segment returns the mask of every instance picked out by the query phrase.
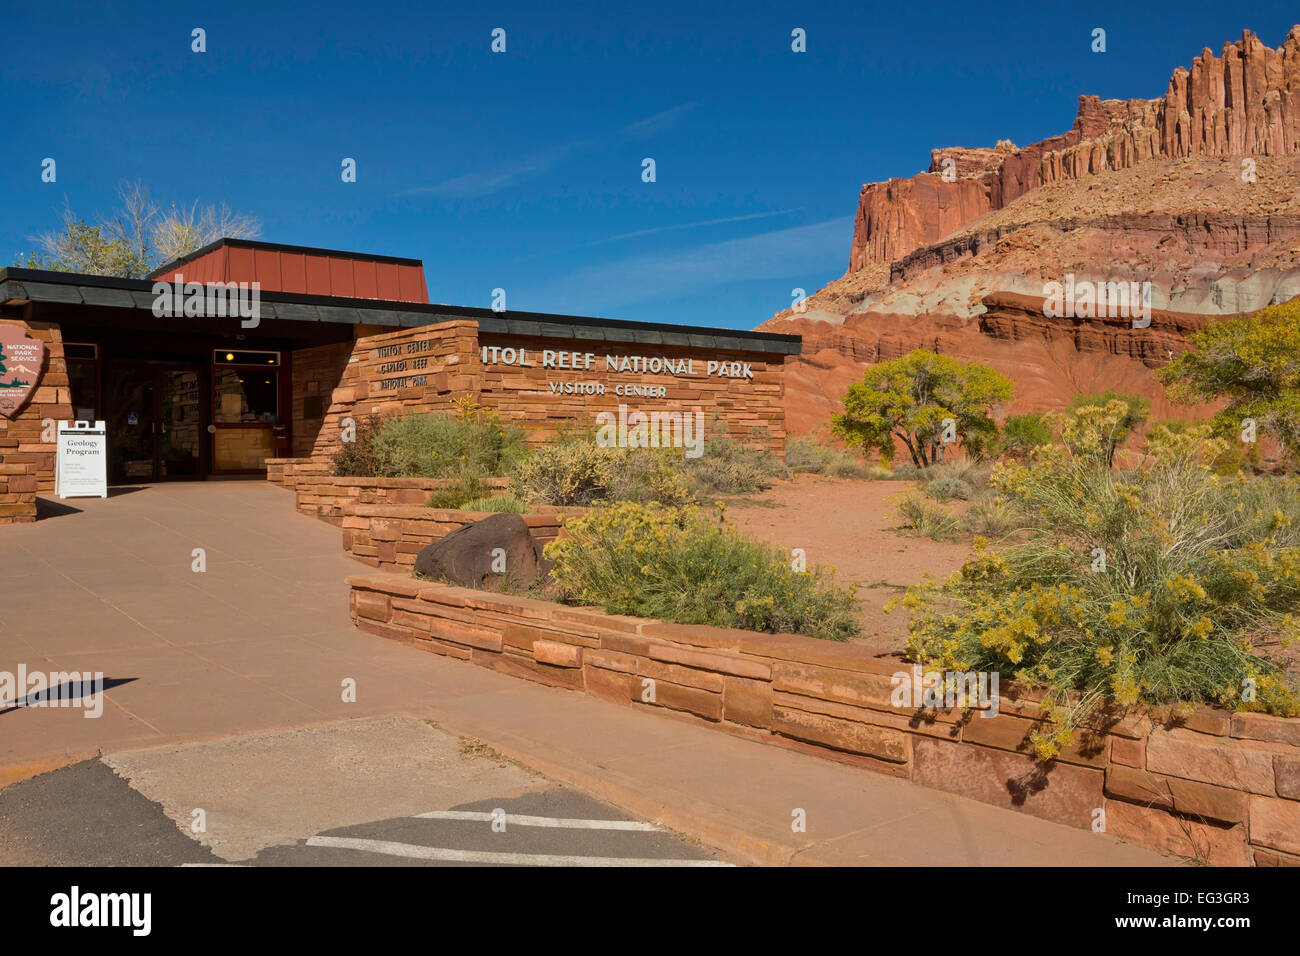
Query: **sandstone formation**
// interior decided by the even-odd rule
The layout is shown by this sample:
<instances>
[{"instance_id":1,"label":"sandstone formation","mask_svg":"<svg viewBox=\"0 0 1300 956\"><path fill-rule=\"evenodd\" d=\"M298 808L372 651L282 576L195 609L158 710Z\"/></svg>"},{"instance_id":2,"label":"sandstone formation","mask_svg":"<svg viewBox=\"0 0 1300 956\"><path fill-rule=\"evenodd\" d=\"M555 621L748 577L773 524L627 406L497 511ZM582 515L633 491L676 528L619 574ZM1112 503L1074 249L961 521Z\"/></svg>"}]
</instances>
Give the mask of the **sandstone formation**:
<instances>
[{"instance_id":1,"label":"sandstone formation","mask_svg":"<svg viewBox=\"0 0 1300 956\"><path fill-rule=\"evenodd\" d=\"M1171 407L1152 373L1186 348L1185 337L1215 317L1246 313L1300 296L1300 24L1273 50L1248 31L1216 57L1209 49L1174 73L1163 97L1111 101L1082 95L1072 130L1023 148L1003 140L992 147L935 149L927 173L862 187L848 272L809 298L804 311L784 310L760 328L803 335L805 349L786 374L787 430L794 435L821 429L866 365L923 347L991 365L1016 381L1016 398L1007 413L1061 407L1076 393L1114 388L1150 398L1155 417L1203 417L1209 410ZM1151 323L1133 323L1128 316L1077 319L1046 315L1043 295L1051 282L1133 283L1150 289Z\"/></svg>"},{"instance_id":2,"label":"sandstone formation","mask_svg":"<svg viewBox=\"0 0 1300 956\"><path fill-rule=\"evenodd\" d=\"M1278 49L1269 48L1248 30L1238 42L1226 44L1218 58L1206 47L1189 70L1177 68L1163 98L1104 101L1095 96L1081 96L1074 127L1067 132L1020 149L1006 142L993 149L936 149L928 173L862 186L849 267L855 271L873 262L892 262L921 246L936 241L984 214L1001 208L1041 185L1131 167L1149 159L1212 156L1254 157L1290 155L1300 150L1300 28L1297 24Z\"/></svg>"}]
</instances>

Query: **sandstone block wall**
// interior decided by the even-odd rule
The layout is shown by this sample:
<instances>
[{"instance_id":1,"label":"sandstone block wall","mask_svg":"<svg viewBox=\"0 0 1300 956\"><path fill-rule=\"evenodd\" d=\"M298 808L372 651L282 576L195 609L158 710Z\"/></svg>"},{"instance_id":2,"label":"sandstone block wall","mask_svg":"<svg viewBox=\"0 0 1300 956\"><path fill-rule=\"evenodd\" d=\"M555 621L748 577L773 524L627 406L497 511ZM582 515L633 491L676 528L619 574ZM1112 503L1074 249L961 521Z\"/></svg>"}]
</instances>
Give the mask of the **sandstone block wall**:
<instances>
[{"instance_id":1,"label":"sandstone block wall","mask_svg":"<svg viewBox=\"0 0 1300 956\"><path fill-rule=\"evenodd\" d=\"M381 574L349 577L351 618L361 630L439 654L628 706L648 708L766 743L833 759L1071 826L1092 830L1103 811L1105 831L1130 842L1222 865L1300 865L1300 720L1199 708L1186 717L1167 709L1145 710L1096 721L1060 758L1045 765L1030 758L1025 737L1044 716L1031 695L1003 683L997 716L986 717L952 708L893 707L891 677L908 666L879 658L868 648L801 637L665 623Z\"/></svg>"},{"instance_id":2,"label":"sandstone block wall","mask_svg":"<svg viewBox=\"0 0 1300 956\"><path fill-rule=\"evenodd\" d=\"M338 385L332 390L329 406L312 448L311 458L327 462L341 447L343 420L350 418L359 425L371 415L388 416L449 410L453 399L463 395L477 401L480 378L477 355L477 322L455 321L363 337L355 340ZM405 361L401 370L391 367Z\"/></svg>"},{"instance_id":3,"label":"sandstone block wall","mask_svg":"<svg viewBox=\"0 0 1300 956\"><path fill-rule=\"evenodd\" d=\"M266 458L267 481L294 491L296 479L308 476L327 477L332 473L332 465L329 461L313 459L309 458Z\"/></svg>"},{"instance_id":4,"label":"sandstone block wall","mask_svg":"<svg viewBox=\"0 0 1300 956\"><path fill-rule=\"evenodd\" d=\"M716 352L672 346L603 343L561 342L551 339L484 334L479 336L480 356L482 347L523 349L532 365L490 363L482 366L479 401L529 430L531 441L549 441L563 424L575 422L594 427L599 411L617 412L620 404L644 412L702 412L706 452L714 413L724 416L731 436L745 441L756 428L766 431L772 453L785 456L784 355L759 352ZM606 355L619 364L623 356L691 361L694 374L680 375L631 370L609 370ZM545 350L594 354L593 368L577 370L541 367ZM600 387L604 394L556 394L551 384ZM739 368L740 375L709 374L708 361L726 363L729 370ZM618 394L620 389L663 389L663 395Z\"/></svg>"},{"instance_id":5,"label":"sandstone block wall","mask_svg":"<svg viewBox=\"0 0 1300 956\"><path fill-rule=\"evenodd\" d=\"M377 478L339 477L316 473L299 473L283 482L295 491L297 511L338 525L347 516L354 513L353 508L359 504L380 504L414 506L423 506L432 491L449 483L448 479L414 478ZM505 479L488 479L489 488L504 489L507 483Z\"/></svg>"},{"instance_id":6,"label":"sandstone block wall","mask_svg":"<svg viewBox=\"0 0 1300 956\"><path fill-rule=\"evenodd\" d=\"M44 341L46 348L46 365L38 385L15 418L0 417L0 525L36 521L36 494L52 492L54 487L56 443L42 441L45 420L71 420L73 413L68 379L59 325L52 323L30 322L10 317L0 317L0 322L25 329L32 338Z\"/></svg>"},{"instance_id":7,"label":"sandstone block wall","mask_svg":"<svg viewBox=\"0 0 1300 956\"><path fill-rule=\"evenodd\" d=\"M411 571L419 551L462 527L490 517L493 513L417 506L376 504L353 504L341 520L344 550L361 562L386 571ZM557 510L522 515L534 538L543 546L559 536L562 516L584 509Z\"/></svg>"},{"instance_id":8,"label":"sandstone block wall","mask_svg":"<svg viewBox=\"0 0 1300 956\"><path fill-rule=\"evenodd\" d=\"M332 400L333 390L340 381L353 350L353 342L343 342L294 351L292 355L292 454L297 457L309 457Z\"/></svg>"},{"instance_id":9,"label":"sandstone block wall","mask_svg":"<svg viewBox=\"0 0 1300 956\"><path fill-rule=\"evenodd\" d=\"M524 426L532 442L547 442L566 421L594 427L597 411L617 411L621 403L631 410L703 414L706 451L714 412L725 416L731 436L746 440L754 429L764 429L772 453L785 455L784 354L759 352L713 352L706 349L629 343L625 345L480 333L474 321L457 321L363 337L356 341L310 455L325 462L341 447L341 423L349 418L359 423L372 413L382 416L445 411L460 397L497 410L505 420ZM692 361L691 375L608 370L605 355ZM543 368L543 355L546 350L595 356L591 369ZM483 347L523 349L530 365L482 361ZM663 395L619 395L618 388L663 388ZM726 362L735 375L709 374L708 361ZM564 392L565 384L601 390L603 394Z\"/></svg>"}]
</instances>

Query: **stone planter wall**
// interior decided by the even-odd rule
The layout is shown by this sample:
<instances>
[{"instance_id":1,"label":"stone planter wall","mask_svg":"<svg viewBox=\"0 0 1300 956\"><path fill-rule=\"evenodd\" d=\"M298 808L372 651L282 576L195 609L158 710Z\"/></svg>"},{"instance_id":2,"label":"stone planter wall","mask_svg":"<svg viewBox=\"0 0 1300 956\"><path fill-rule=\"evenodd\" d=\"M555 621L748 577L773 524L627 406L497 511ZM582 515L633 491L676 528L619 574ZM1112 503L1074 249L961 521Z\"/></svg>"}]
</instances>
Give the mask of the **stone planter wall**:
<instances>
[{"instance_id":1,"label":"stone planter wall","mask_svg":"<svg viewBox=\"0 0 1300 956\"><path fill-rule=\"evenodd\" d=\"M432 491L451 483L448 479L412 478L358 478L333 476L327 463L306 459L267 459L268 481L295 492L297 511L339 526L356 504L371 504L424 505ZM504 493L509 485L506 478L488 478L487 485L495 492Z\"/></svg>"},{"instance_id":2,"label":"stone planter wall","mask_svg":"<svg viewBox=\"0 0 1300 956\"><path fill-rule=\"evenodd\" d=\"M331 463L325 459L297 458L267 458L265 462L267 473L267 480L280 486L293 490L297 478L308 476L328 477L333 469Z\"/></svg>"},{"instance_id":3,"label":"stone planter wall","mask_svg":"<svg viewBox=\"0 0 1300 956\"><path fill-rule=\"evenodd\" d=\"M362 562L383 570L411 570L420 550L459 528L491 516L491 512L430 508L422 506L355 503L349 506L341 521L344 550ZM549 512L522 515L535 539L544 545L558 537L562 515L580 512L585 509L556 509Z\"/></svg>"},{"instance_id":4,"label":"stone planter wall","mask_svg":"<svg viewBox=\"0 0 1300 956\"><path fill-rule=\"evenodd\" d=\"M586 693L627 706L650 708L776 746L800 750L1072 826L1105 831L1126 841L1223 865L1300 865L1300 720L1200 708L1186 716L1150 709L1098 724L1054 761L1040 764L1027 755L1026 736L1043 715L1030 695L1003 683L996 717L944 708L894 707L892 675L910 669L900 661L877 658L871 649L809 638L665 623L386 575L350 576L353 623L367 632L527 679Z\"/></svg>"},{"instance_id":5,"label":"stone planter wall","mask_svg":"<svg viewBox=\"0 0 1300 956\"><path fill-rule=\"evenodd\" d=\"M354 508L359 505L382 504L416 506L424 506L431 492L450 483L448 479L412 478L354 478L307 474L295 474L292 479L298 511L340 526L344 518L355 513ZM489 478L486 484L495 491L505 492L508 483L505 478Z\"/></svg>"}]
</instances>

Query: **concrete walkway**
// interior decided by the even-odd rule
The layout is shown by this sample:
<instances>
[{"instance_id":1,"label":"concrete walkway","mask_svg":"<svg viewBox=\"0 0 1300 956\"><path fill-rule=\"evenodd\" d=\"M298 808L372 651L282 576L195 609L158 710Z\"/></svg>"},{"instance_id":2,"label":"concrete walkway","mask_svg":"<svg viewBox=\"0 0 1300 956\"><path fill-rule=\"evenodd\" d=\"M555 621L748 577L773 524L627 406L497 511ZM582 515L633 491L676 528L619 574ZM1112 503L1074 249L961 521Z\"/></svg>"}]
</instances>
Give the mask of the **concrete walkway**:
<instances>
[{"instance_id":1,"label":"concrete walkway","mask_svg":"<svg viewBox=\"0 0 1300 956\"><path fill-rule=\"evenodd\" d=\"M102 671L112 685L101 718L87 720L82 709L23 708L0 712L0 784L97 754L387 713L430 718L445 729L479 738L547 775L711 843L736 859L770 863L1134 865L1168 863L1169 859L1088 831L1076 830L835 763L754 743L681 721L538 685L385 641L355 630L348 621L345 577L362 567L342 553L338 529L295 513L292 494L263 482L212 482L119 489L108 499L77 499L55 505L77 510L0 530L0 671ZM794 810L806 813L807 832L791 832ZM192 571L195 548L205 549L206 572ZM343 684L355 680L356 703L343 701Z\"/></svg>"}]
</instances>

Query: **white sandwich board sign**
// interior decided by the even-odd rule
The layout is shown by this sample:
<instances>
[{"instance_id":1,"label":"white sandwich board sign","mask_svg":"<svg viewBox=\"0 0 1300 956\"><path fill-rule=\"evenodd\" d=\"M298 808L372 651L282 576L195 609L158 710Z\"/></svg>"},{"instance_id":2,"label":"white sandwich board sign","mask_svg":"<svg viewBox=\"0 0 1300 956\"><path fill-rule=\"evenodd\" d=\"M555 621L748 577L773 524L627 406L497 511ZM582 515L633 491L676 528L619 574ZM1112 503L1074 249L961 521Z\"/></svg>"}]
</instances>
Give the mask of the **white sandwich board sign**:
<instances>
[{"instance_id":1,"label":"white sandwich board sign","mask_svg":"<svg viewBox=\"0 0 1300 956\"><path fill-rule=\"evenodd\" d=\"M83 421L70 422L62 420L57 423L55 493L60 498L97 496L107 498L107 447L105 422L101 420L93 422Z\"/></svg>"}]
</instances>

